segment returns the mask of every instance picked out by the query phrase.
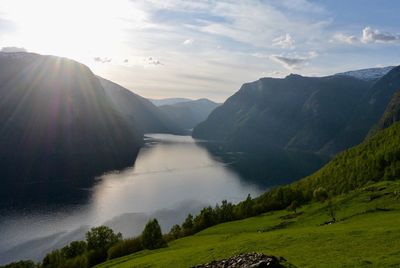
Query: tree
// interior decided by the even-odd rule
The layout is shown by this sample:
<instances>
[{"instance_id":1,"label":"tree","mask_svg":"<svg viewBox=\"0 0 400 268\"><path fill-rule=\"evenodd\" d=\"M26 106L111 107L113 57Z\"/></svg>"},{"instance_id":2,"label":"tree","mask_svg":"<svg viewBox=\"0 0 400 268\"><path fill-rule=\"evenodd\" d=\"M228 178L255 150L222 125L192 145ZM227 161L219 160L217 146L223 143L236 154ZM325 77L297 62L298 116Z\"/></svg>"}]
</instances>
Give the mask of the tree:
<instances>
[{"instance_id":1,"label":"tree","mask_svg":"<svg viewBox=\"0 0 400 268\"><path fill-rule=\"evenodd\" d=\"M328 215L331 217L332 221L332 222L336 222L336 212L337 208L333 203L331 199L328 199Z\"/></svg>"},{"instance_id":2,"label":"tree","mask_svg":"<svg viewBox=\"0 0 400 268\"><path fill-rule=\"evenodd\" d=\"M65 258L74 258L74 257L82 255L86 250L87 249L87 245L85 241L73 241L68 245L61 249L61 252Z\"/></svg>"},{"instance_id":3,"label":"tree","mask_svg":"<svg viewBox=\"0 0 400 268\"><path fill-rule=\"evenodd\" d=\"M144 248L149 249L155 249L159 248L164 247L167 245L162 235L161 228L157 220L158 219L152 219L147 223L142 233L142 244Z\"/></svg>"},{"instance_id":4,"label":"tree","mask_svg":"<svg viewBox=\"0 0 400 268\"><path fill-rule=\"evenodd\" d=\"M113 230L110 228L106 226L98 226L100 227L95 227L91 228L91 230L86 233L86 237L87 245L88 250L106 250L113 245L123 238L121 233L115 234Z\"/></svg>"},{"instance_id":5,"label":"tree","mask_svg":"<svg viewBox=\"0 0 400 268\"><path fill-rule=\"evenodd\" d=\"M40 267L34 263L34 262L30 260L25 260L27 261L21 261L10 263L4 266L0 266L3 268L33 268Z\"/></svg>"},{"instance_id":6,"label":"tree","mask_svg":"<svg viewBox=\"0 0 400 268\"><path fill-rule=\"evenodd\" d=\"M238 209L239 209L238 213L239 218L245 218L253 216L253 209L254 201L251 197L249 193L247 197L247 199L238 204Z\"/></svg>"},{"instance_id":7,"label":"tree","mask_svg":"<svg viewBox=\"0 0 400 268\"><path fill-rule=\"evenodd\" d=\"M313 195L315 199L321 202L323 202L328 199L329 196L328 193L325 188L321 187L319 187L314 190Z\"/></svg>"},{"instance_id":8,"label":"tree","mask_svg":"<svg viewBox=\"0 0 400 268\"><path fill-rule=\"evenodd\" d=\"M64 258L60 250L57 249L47 254L44 258L42 262L42 267L45 268L58 268L63 261L64 261Z\"/></svg>"},{"instance_id":9,"label":"tree","mask_svg":"<svg viewBox=\"0 0 400 268\"><path fill-rule=\"evenodd\" d=\"M107 260L107 253L108 249L122 239L122 233L115 234L113 230L106 226L100 226L98 227L93 227L90 231L86 233L86 238L88 253L87 251L88 263L90 267Z\"/></svg>"},{"instance_id":10,"label":"tree","mask_svg":"<svg viewBox=\"0 0 400 268\"><path fill-rule=\"evenodd\" d=\"M196 216L194 220L194 228L193 228L195 232L199 231L214 225L217 223L216 216L212 207L210 206L209 206L202 209L199 215Z\"/></svg>"},{"instance_id":11,"label":"tree","mask_svg":"<svg viewBox=\"0 0 400 268\"><path fill-rule=\"evenodd\" d=\"M295 200L293 201L292 201L290 205L289 205L287 209L290 211L294 211L292 212L296 213L298 208L300 207L299 203Z\"/></svg>"},{"instance_id":12,"label":"tree","mask_svg":"<svg viewBox=\"0 0 400 268\"><path fill-rule=\"evenodd\" d=\"M169 233L169 234L173 239L177 239L182 236L182 231L180 226L176 224L173 226L172 227Z\"/></svg>"},{"instance_id":13,"label":"tree","mask_svg":"<svg viewBox=\"0 0 400 268\"><path fill-rule=\"evenodd\" d=\"M193 218L192 214L188 214L188 215L182 225L182 227L183 235L185 236L189 235L193 233Z\"/></svg>"},{"instance_id":14,"label":"tree","mask_svg":"<svg viewBox=\"0 0 400 268\"><path fill-rule=\"evenodd\" d=\"M226 201L228 200L223 200L221 206L220 206L218 215L220 223L221 222L225 222L232 221L234 218L233 207L232 203L228 202Z\"/></svg>"}]
</instances>

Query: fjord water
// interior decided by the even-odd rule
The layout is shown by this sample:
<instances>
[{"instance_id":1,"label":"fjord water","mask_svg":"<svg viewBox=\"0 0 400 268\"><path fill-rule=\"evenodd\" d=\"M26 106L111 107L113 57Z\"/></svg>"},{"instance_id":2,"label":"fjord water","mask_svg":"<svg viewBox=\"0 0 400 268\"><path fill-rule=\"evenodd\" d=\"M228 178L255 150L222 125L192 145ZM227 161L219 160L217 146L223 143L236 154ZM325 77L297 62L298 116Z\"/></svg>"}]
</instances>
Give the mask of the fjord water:
<instances>
[{"instance_id":1,"label":"fjord water","mask_svg":"<svg viewBox=\"0 0 400 268\"><path fill-rule=\"evenodd\" d=\"M55 194L50 194L48 190L36 197L27 197L28 190L24 195L15 194L14 198L26 199L25 204L16 205L7 203L0 208L0 264L19 259L33 258L37 260L52 248L56 248L71 240L82 239L89 226L106 224L128 236L135 235L140 232L149 217L157 217L165 231L173 224L182 222L188 213L195 213L205 205L214 205L224 199L234 202L242 200L249 194L256 196L264 189L254 184L248 183L223 163L217 161L202 147L196 144L192 137L158 134L148 135L145 147L141 149L133 166L121 171L108 174L96 179L95 183L86 187L68 187L53 185ZM45 186L24 185L34 191Z\"/></svg>"},{"instance_id":2,"label":"fjord water","mask_svg":"<svg viewBox=\"0 0 400 268\"><path fill-rule=\"evenodd\" d=\"M247 195L256 196L274 185L286 183L303 176L320 167L323 163L318 159L296 155L282 158L263 155L247 155L240 152L216 152L213 144L194 140L190 137L162 134L149 134L146 138L145 146L141 149L134 164L124 170L107 174L81 185L59 182L13 186L10 190L3 190L0 206L0 264L20 259L30 259L39 260L49 251L63 246L70 241L82 239L89 227L105 224L126 236L133 236L139 234L149 218L156 217L165 232L174 224L181 223L188 213L196 214L205 205L213 205L225 199L234 203L245 199Z\"/></svg>"}]
</instances>

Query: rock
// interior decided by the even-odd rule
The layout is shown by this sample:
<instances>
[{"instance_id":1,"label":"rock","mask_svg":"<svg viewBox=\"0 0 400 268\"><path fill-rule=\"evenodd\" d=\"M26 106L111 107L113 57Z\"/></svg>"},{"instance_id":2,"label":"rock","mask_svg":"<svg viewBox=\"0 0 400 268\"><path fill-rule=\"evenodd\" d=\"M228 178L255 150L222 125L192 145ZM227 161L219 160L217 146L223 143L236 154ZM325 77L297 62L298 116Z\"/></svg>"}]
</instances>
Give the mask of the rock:
<instances>
[{"instance_id":1,"label":"rock","mask_svg":"<svg viewBox=\"0 0 400 268\"><path fill-rule=\"evenodd\" d=\"M213 261L209 263L195 266L192 268L234 268L238 267L238 268L242 267L259 268L281 268L286 267L281 264L281 262L286 262L285 258L277 258L273 256L266 256L265 254L257 253L245 253L222 260L217 261ZM292 267L294 266L289 266Z\"/></svg>"}]
</instances>

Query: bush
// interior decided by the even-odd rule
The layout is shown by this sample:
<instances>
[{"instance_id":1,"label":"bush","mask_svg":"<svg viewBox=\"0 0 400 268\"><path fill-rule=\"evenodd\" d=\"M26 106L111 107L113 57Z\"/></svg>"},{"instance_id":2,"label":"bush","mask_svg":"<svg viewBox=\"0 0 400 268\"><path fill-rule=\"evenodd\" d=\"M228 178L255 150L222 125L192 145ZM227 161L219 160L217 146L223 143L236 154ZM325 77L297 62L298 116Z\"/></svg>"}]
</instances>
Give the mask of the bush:
<instances>
[{"instance_id":1,"label":"bush","mask_svg":"<svg viewBox=\"0 0 400 268\"><path fill-rule=\"evenodd\" d=\"M86 253L87 260L88 262L88 266L91 267L103 262L105 262L107 259L107 251L105 250L91 250Z\"/></svg>"},{"instance_id":2,"label":"bush","mask_svg":"<svg viewBox=\"0 0 400 268\"><path fill-rule=\"evenodd\" d=\"M318 201L322 202L328 199L329 196L328 193L325 188L321 187L318 187L318 188L314 190L313 195L314 198Z\"/></svg>"},{"instance_id":3,"label":"bush","mask_svg":"<svg viewBox=\"0 0 400 268\"><path fill-rule=\"evenodd\" d=\"M167 245L162 235L161 228L157 220L158 219L154 219L149 221L146 225L142 234L142 242L143 248L148 249L155 249L159 248L164 247Z\"/></svg>"},{"instance_id":4,"label":"bush","mask_svg":"<svg viewBox=\"0 0 400 268\"><path fill-rule=\"evenodd\" d=\"M290 205L289 205L287 209L290 211L294 211L292 212L296 213L298 208L300 207L299 203L295 200L293 201L292 201Z\"/></svg>"},{"instance_id":5,"label":"bush","mask_svg":"<svg viewBox=\"0 0 400 268\"><path fill-rule=\"evenodd\" d=\"M76 257L69 259L65 260L62 264L60 264L59 268L85 268L89 267L88 264L88 260L86 256L76 256Z\"/></svg>"},{"instance_id":6,"label":"bush","mask_svg":"<svg viewBox=\"0 0 400 268\"><path fill-rule=\"evenodd\" d=\"M26 261L20 261L11 263L4 266L0 266L3 268L34 268L38 266L32 261L28 260Z\"/></svg>"},{"instance_id":7,"label":"bush","mask_svg":"<svg viewBox=\"0 0 400 268\"><path fill-rule=\"evenodd\" d=\"M64 258L60 250L54 250L46 255L43 260L42 263L42 267L45 268L58 268L64 260Z\"/></svg>"},{"instance_id":8,"label":"bush","mask_svg":"<svg viewBox=\"0 0 400 268\"><path fill-rule=\"evenodd\" d=\"M112 259L131 254L139 251L143 249L142 242L140 237L136 237L138 238L125 239L121 241L120 241L108 249L108 259Z\"/></svg>"}]
</instances>

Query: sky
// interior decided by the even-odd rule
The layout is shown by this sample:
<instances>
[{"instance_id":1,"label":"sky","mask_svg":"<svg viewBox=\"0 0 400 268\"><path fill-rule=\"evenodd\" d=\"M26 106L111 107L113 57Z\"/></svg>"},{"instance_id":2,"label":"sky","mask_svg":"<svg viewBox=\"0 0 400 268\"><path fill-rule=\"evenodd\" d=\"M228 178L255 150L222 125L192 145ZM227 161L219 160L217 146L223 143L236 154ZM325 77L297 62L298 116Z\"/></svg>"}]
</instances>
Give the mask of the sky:
<instances>
[{"instance_id":1,"label":"sky","mask_svg":"<svg viewBox=\"0 0 400 268\"><path fill-rule=\"evenodd\" d=\"M390 0L354 0L350 1L326 0L259 0L237 1L116 0L0 0L0 47L3 52L24 51L68 57L88 65L94 73L120 84L136 93L149 98L184 97L195 99L204 97L221 102L238 90L243 83L254 81L262 77L284 77L292 72L307 76L321 76L349 70L400 64L400 25L398 17L400 1Z\"/></svg>"}]
</instances>

